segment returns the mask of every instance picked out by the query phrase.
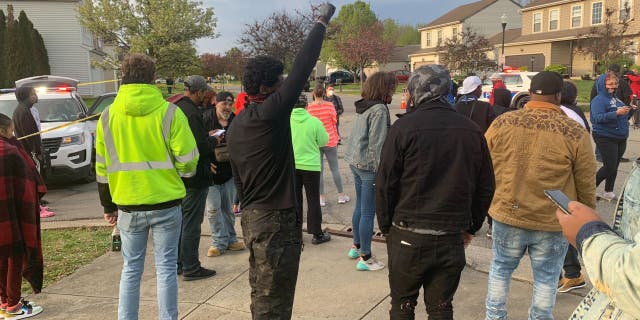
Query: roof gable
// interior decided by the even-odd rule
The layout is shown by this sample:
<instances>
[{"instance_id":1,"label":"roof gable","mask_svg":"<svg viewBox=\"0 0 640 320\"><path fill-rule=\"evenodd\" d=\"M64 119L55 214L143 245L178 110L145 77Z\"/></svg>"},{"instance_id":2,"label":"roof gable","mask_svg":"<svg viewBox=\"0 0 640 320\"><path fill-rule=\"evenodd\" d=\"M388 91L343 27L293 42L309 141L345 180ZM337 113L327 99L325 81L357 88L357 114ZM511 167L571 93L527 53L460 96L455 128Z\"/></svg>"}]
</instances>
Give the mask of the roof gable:
<instances>
[{"instance_id":1,"label":"roof gable","mask_svg":"<svg viewBox=\"0 0 640 320\"><path fill-rule=\"evenodd\" d=\"M421 29L424 29L440 25L457 22L461 22L467 19L486 8L501 0L483 0L479 1L459 6L453 9L441 16L432 21ZM512 0L510 1L521 7L519 3Z\"/></svg>"}]
</instances>

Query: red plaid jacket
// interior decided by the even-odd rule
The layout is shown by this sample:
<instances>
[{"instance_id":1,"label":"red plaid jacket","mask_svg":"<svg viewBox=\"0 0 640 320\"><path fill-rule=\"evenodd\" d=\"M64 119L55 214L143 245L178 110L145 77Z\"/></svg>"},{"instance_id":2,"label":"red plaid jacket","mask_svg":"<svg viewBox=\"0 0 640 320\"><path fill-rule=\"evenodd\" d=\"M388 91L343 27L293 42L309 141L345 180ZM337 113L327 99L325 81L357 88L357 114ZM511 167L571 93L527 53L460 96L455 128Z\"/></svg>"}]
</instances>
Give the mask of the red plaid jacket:
<instances>
[{"instance_id":1,"label":"red plaid jacket","mask_svg":"<svg viewBox=\"0 0 640 320\"><path fill-rule=\"evenodd\" d=\"M4 257L20 255L24 256L23 271L23 276L31 285L36 293L40 292L42 288L43 272L43 263L41 239L39 208L39 199L46 191L46 187L33 161L25 151L19 147L19 143L15 138L9 139L0 137L0 256Z\"/></svg>"}]
</instances>

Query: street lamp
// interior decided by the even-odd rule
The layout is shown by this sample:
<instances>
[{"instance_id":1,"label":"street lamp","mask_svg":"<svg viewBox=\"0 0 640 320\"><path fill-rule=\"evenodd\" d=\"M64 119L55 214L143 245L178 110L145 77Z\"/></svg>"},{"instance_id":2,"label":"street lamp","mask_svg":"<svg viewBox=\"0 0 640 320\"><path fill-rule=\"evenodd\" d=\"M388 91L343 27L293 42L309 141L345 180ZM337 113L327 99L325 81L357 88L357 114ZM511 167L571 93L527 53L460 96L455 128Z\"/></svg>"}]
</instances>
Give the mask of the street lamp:
<instances>
[{"instance_id":1,"label":"street lamp","mask_svg":"<svg viewBox=\"0 0 640 320\"><path fill-rule=\"evenodd\" d=\"M504 70L505 57L504 53L505 39L505 33L507 22L507 17L505 13L503 13L501 17L502 35L502 45L501 49L500 66L500 71Z\"/></svg>"},{"instance_id":2,"label":"street lamp","mask_svg":"<svg viewBox=\"0 0 640 320\"><path fill-rule=\"evenodd\" d=\"M531 69L528 71L533 72L533 68L535 60L535 57L533 56L532 55L530 59L531 65Z\"/></svg>"}]
</instances>

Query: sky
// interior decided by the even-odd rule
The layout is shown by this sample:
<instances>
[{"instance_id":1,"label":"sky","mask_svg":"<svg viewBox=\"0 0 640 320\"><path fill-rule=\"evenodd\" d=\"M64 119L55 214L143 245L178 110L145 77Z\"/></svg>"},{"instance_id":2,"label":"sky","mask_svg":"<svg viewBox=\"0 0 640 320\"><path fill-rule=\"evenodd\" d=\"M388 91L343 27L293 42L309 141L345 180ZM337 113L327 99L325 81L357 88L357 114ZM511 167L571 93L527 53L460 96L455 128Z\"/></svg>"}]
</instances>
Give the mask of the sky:
<instances>
[{"instance_id":1,"label":"sky","mask_svg":"<svg viewBox=\"0 0 640 320\"><path fill-rule=\"evenodd\" d=\"M217 21L216 31L219 36L214 39L201 39L197 41L198 53L223 53L234 46L238 46L237 41L245 24L264 19L275 11L286 10L293 13L296 9L309 9L309 0L203 0L204 7L213 7ZM370 0L367 1L380 20L390 18L395 20L400 24L406 24L415 25L429 22L459 5L467 4L478 0ZM355 0L334 0L330 2L337 7L335 16L337 16L340 6L355 2ZM313 1L314 4L321 1Z\"/></svg>"}]
</instances>

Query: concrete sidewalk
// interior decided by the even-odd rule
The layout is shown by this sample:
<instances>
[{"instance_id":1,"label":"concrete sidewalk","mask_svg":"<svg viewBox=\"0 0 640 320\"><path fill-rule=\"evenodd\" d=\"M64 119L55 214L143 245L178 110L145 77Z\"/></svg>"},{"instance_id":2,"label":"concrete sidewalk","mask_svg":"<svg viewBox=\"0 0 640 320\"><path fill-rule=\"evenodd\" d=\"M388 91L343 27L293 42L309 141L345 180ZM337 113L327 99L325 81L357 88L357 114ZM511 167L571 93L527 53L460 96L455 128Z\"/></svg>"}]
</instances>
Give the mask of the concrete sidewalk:
<instances>
[{"instance_id":1,"label":"concrete sidewalk","mask_svg":"<svg viewBox=\"0 0 640 320\"><path fill-rule=\"evenodd\" d=\"M348 258L346 254L351 244L350 238L334 237L332 241L318 246L312 245L310 236L305 234L304 239L306 246L302 255L293 314L293 319L388 319L390 304L387 269L377 272L362 272L355 269L355 261ZM206 251L210 243L210 236L202 236L200 247L200 256L204 267L216 269L216 277L198 281L186 282L179 279L179 301L180 319L250 319L250 289L248 281L248 251L228 253L216 258L206 258ZM122 261L120 253L110 252L57 283L49 286L40 294L29 298L43 306L45 310L37 319L117 319L118 288ZM468 267L464 271L454 302L455 319L484 319L484 303L487 285L487 274ZM156 290L156 279L150 247L141 288L140 319L157 319ZM511 285L508 307L510 319L526 319L531 297L532 287L529 282L514 280ZM554 315L558 319L567 319L582 297L574 294L559 294ZM480 247L469 247L467 254L470 265L482 267L480 260L487 260L486 253ZM373 243L373 251L382 261L387 262L386 245L379 243ZM417 318L426 319L424 304L418 299ZM526 275L526 266L519 272Z\"/></svg>"}]
</instances>

